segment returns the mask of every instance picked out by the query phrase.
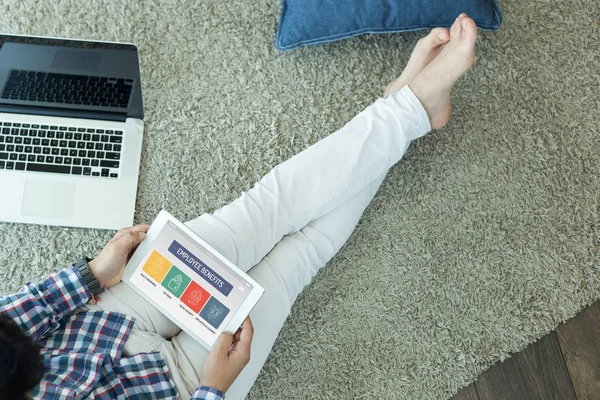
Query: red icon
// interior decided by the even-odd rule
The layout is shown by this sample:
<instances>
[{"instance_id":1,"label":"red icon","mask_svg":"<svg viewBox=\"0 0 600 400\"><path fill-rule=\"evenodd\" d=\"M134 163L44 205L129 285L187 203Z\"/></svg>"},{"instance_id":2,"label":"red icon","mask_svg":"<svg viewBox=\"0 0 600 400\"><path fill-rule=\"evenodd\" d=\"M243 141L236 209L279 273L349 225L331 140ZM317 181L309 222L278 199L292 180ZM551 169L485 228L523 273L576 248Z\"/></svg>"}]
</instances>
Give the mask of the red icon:
<instances>
[{"instance_id":1,"label":"red icon","mask_svg":"<svg viewBox=\"0 0 600 400\"><path fill-rule=\"evenodd\" d=\"M194 281L192 281L185 291L180 299L181 301L196 313L199 313L202 308L209 298L210 294Z\"/></svg>"}]
</instances>

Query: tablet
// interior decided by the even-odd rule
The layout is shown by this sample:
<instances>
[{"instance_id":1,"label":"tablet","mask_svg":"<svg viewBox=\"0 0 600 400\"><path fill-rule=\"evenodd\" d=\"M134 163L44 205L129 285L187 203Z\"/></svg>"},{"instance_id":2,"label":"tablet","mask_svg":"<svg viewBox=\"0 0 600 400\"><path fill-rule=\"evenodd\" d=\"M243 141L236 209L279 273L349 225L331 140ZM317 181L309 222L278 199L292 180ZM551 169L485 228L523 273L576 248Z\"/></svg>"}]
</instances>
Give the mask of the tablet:
<instances>
[{"instance_id":1,"label":"tablet","mask_svg":"<svg viewBox=\"0 0 600 400\"><path fill-rule=\"evenodd\" d=\"M185 225L163 210L159 214L148 230L146 239L141 243L126 266L123 281L207 349L211 350L222 331L236 332L264 292L263 288L255 281L205 242Z\"/></svg>"}]
</instances>

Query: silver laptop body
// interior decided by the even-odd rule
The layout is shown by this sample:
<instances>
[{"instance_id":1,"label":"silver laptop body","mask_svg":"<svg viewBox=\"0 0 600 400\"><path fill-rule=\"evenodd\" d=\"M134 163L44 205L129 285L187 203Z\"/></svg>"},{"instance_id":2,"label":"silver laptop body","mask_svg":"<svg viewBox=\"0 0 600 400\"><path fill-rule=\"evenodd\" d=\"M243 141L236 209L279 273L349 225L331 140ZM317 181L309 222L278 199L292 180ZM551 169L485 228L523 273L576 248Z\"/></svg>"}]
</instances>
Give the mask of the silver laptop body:
<instances>
[{"instance_id":1,"label":"silver laptop body","mask_svg":"<svg viewBox=\"0 0 600 400\"><path fill-rule=\"evenodd\" d=\"M138 51L132 44L11 35L1 34L0 39L0 191L0 221L107 229L118 229L131 225L133 221L144 128L143 109Z\"/></svg>"}]
</instances>

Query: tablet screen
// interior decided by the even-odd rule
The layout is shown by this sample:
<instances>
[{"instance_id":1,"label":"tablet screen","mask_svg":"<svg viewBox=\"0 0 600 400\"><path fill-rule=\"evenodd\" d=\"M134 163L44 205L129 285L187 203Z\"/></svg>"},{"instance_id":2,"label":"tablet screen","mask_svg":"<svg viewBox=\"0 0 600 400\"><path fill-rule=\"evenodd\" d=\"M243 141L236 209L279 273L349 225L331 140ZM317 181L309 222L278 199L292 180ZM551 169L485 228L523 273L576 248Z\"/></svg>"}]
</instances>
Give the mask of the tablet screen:
<instances>
[{"instance_id":1,"label":"tablet screen","mask_svg":"<svg viewBox=\"0 0 600 400\"><path fill-rule=\"evenodd\" d=\"M149 297L171 313L189 329L211 346L251 292L253 285L241 277L226 264L170 221L167 221L129 280Z\"/></svg>"}]
</instances>

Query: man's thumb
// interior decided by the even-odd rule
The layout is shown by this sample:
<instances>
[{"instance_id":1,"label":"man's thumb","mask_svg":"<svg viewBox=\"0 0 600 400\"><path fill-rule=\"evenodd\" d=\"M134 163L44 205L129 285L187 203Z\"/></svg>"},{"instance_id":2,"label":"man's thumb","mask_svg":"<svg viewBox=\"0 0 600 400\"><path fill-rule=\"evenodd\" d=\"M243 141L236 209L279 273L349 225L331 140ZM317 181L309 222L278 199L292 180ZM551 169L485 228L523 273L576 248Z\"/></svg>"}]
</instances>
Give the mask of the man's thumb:
<instances>
[{"instance_id":1,"label":"man's thumb","mask_svg":"<svg viewBox=\"0 0 600 400\"><path fill-rule=\"evenodd\" d=\"M213 348L213 351L222 352L226 353L233 342L233 334L229 332L223 332L219 337Z\"/></svg>"}]
</instances>

